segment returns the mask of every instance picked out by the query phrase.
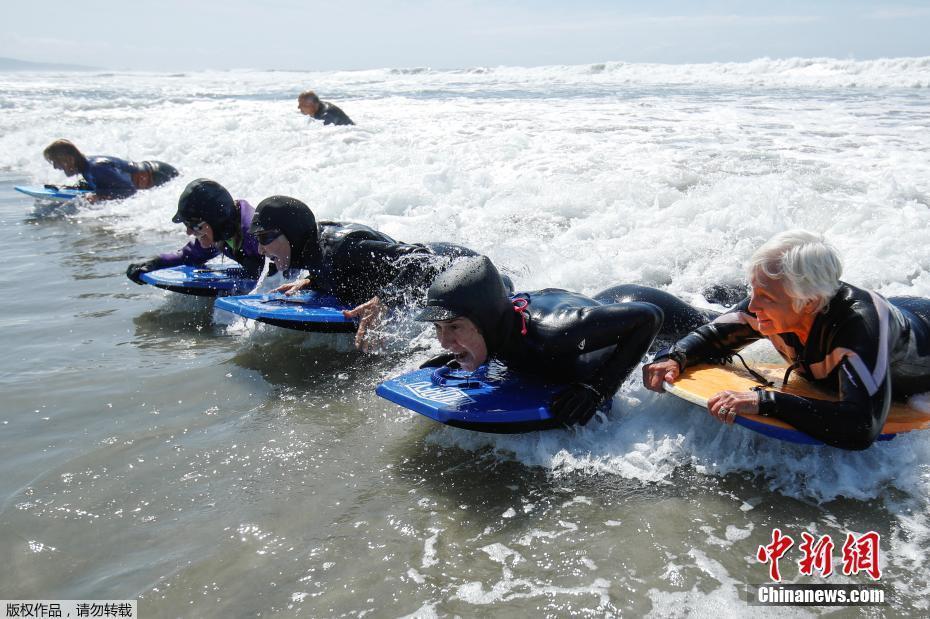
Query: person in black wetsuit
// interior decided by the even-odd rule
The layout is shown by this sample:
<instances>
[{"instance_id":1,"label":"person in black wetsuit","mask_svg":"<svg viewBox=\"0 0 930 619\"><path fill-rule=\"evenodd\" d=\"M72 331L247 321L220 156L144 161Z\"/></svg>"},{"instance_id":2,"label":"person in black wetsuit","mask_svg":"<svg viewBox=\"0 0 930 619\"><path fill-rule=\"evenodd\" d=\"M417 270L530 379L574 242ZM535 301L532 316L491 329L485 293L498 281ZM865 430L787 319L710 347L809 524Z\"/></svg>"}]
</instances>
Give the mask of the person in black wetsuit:
<instances>
[{"instance_id":1,"label":"person in black wetsuit","mask_svg":"<svg viewBox=\"0 0 930 619\"><path fill-rule=\"evenodd\" d=\"M70 141L61 138L48 145L43 152L45 158L55 168L70 176L81 174L84 180L79 186L94 191L90 200L123 198L131 196L138 190L151 188L165 183L177 176L178 172L172 165L158 161L143 161L135 162L107 156L86 156Z\"/></svg>"},{"instance_id":2,"label":"person in black wetsuit","mask_svg":"<svg viewBox=\"0 0 930 619\"><path fill-rule=\"evenodd\" d=\"M777 417L826 444L849 450L865 449L875 441L884 426L893 397L902 397L930 390L930 300L913 297L887 298L840 281L842 266L837 252L820 237L800 229L779 234L754 252L748 268L752 295L706 326L699 328L659 354L643 371L644 385L655 391L661 391L663 381L674 382L684 368L703 362L715 362L726 358L752 342L766 337L796 373L839 394L839 401L833 402L772 391L720 392L707 401L711 416L730 424L738 413L748 413Z\"/></svg>"},{"instance_id":3,"label":"person in black wetsuit","mask_svg":"<svg viewBox=\"0 0 930 619\"><path fill-rule=\"evenodd\" d=\"M286 277L296 277L300 270L308 270L308 276L280 286L275 291L290 295L302 289L310 289L334 296L354 309L345 312L347 317L360 319L355 345L367 351L369 343L366 336L378 323L384 309L420 302L433 278L457 258L478 255L468 248L448 243L409 244L398 242L386 235L362 224L324 221L318 223L310 208L301 201L285 196L273 196L262 201L257 208L249 231L258 239L260 253L271 260Z\"/></svg>"},{"instance_id":4,"label":"person in black wetsuit","mask_svg":"<svg viewBox=\"0 0 930 619\"><path fill-rule=\"evenodd\" d=\"M254 212L252 207L245 199L234 200L228 191L217 182L207 179L196 179L187 185L179 199L177 212L171 221L184 224L187 234L195 238L179 250L157 255L144 262L129 264L126 273L128 278L138 284L144 284L140 276L144 273L177 265L201 265L221 254L239 263L250 277L259 278L264 266L264 257L259 251L258 240L249 231ZM269 274L275 273L272 266Z\"/></svg>"},{"instance_id":5,"label":"person in black wetsuit","mask_svg":"<svg viewBox=\"0 0 930 619\"><path fill-rule=\"evenodd\" d=\"M645 302L657 306L662 310L664 317L662 326L653 343L653 349L664 346L669 346L690 332L714 320L721 313L708 309L698 309L669 293L658 289L636 284L622 284L607 289L597 294L593 298L603 304L616 303ZM719 302L719 298L713 296L712 300Z\"/></svg>"},{"instance_id":6,"label":"person in black wetsuit","mask_svg":"<svg viewBox=\"0 0 930 619\"><path fill-rule=\"evenodd\" d=\"M325 125L354 125L354 122L338 107L332 103L320 100L314 91L305 91L298 96L298 108L302 114L306 115L318 120L322 120Z\"/></svg>"},{"instance_id":7,"label":"person in black wetsuit","mask_svg":"<svg viewBox=\"0 0 930 619\"><path fill-rule=\"evenodd\" d=\"M422 367L436 367L445 364L471 371L493 358L514 369L568 385L555 396L550 406L554 419L551 427L587 423L601 404L612 398L630 372L642 359L662 326L663 314L660 308L650 303L638 302L604 304L578 293L552 288L518 294L511 298L497 270L487 257L479 256L458 261L437 277L429 288L427 305L416 319L434 323L438 340L449 352L427 361Z\"/></svg>"}]
</instances>

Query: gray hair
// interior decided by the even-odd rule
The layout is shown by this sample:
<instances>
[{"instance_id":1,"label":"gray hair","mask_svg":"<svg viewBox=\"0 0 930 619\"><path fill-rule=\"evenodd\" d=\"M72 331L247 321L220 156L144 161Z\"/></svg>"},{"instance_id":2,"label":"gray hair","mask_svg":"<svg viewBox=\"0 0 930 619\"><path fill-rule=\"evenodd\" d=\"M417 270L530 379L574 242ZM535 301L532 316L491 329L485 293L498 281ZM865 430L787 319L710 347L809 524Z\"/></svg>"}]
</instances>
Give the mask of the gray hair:
<instances>
[{"instance_id":1,"label":"gray hair","mask_svg":"<svg viewBox=\"0 0 930 619\"><path fill-rule=\"evenodd\" d=\"M815 312L823 310L839 289L843 267L837 250L821 236L804 230L797 229L783 232L775 236L756 250L750 259L747 269L749 277L764 275L771 279L782 280L786 291L792 299L792 307L798 312L810 301L815 301Z\"/></svg>"}]
</instances>

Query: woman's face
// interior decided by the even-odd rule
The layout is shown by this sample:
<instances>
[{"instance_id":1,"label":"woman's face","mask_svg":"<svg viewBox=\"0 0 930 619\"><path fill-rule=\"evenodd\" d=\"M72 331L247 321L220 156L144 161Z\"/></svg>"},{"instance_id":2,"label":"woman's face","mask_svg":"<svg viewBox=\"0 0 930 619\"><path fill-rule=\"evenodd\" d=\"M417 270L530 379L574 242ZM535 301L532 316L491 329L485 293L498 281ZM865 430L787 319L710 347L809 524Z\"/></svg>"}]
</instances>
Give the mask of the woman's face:
<instances>
[{"instance_id":1,"label":"woman's face","mask_svg":"<svg viewBox=\"0 0 930 619\"><path fill-rule=\"evenodd\" d=\"M467 371L473 371L486 361L488 356L487 347L483 336L475 324L469 318L460 317L451 320L435 322L436 335L442 347L455 355L455 360Z\"/></svg>"},{"instance_id":2,"label":"woman's face","mask_svg":"<svg viewBox=\"0 0 930 619\"><path fill-rule=\"evenodd\" d=\"M193 225L186 223L186 233L189 235L194 236L201 247L207 249L212 248L215 242L214 237L214 233L211 226L206 221L202 221Z\"/></svg>"},{"instance_id":3,"label":"woman's face","mask_svg":"<svg viewBox=\"0 0 930 619\"><path fill-rule=\"evenodd\" d=\"M272 260L279 271L284 271L288 269L290 265L291 255L291 247L290 242L284 234L280 234L275 238L267 242L267 244L262 244L260 235L259 238L259 253L267 257Z\"/></svg>"},{"instance_id":4,"label":"woman's face","mask_svg":"<svg viewBox=\"0 0 930 619\"><path fill-rule=\"evenodd\" d=\"M786 291L783 281L772 279L763 274L756 274L751 279L751 298L748 309L757 316L760 333L767 336L790 332L806 334L806 330L810 327L813 311L814 302L809 302L800 312L794 309L793 300Z\"/></svg>"}]
</instances>

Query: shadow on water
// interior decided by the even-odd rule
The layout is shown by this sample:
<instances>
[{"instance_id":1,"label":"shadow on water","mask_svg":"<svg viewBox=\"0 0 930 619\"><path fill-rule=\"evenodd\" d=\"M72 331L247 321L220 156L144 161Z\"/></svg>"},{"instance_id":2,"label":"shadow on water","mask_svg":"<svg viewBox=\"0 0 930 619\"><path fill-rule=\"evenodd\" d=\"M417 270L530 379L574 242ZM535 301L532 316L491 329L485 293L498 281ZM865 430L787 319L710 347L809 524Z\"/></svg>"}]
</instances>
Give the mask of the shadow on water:
<instances>
[{"instance_id":1,"label":"shadow on water","mask_svg":"<svg viewBox=\"0 0 930 619\"><path fill-rule=\"evenodd\" d=\"M736 474L709 477L689 465L680 467L662 483L575 471L562 473L539 467L528 467L515 460L502 458L491 447L473 451L427 444L423 440L436 426L424 426L422 433L411 433L410 442L393 450L397 463L392 470L403 486L417 489L418 494L437 501L443 510L461 509L475 528L490 533L547 528L563 520L590 523L621 523L627 528L645 525L661 537L693 520L699 524L708 512L715 513L738 528L760 531L745 543L749 549L777 525L795 533L808 530L813 519L822 523L819 534L829 533L841 541L849 531L875 531L889 541L900 535L900 526L886 502L840 499L821 506L773 492L756 476ZM614 530L613 536L630 535ZM603 530L603 524L598 524L594 530Z\"/></svg>"},{"instance_id":2,"label":"shadow on water","mask_svg":"<svg viewBox=\"0 0 930 619\"><path fill-rule=\"evenodd\" d=\"M396 361L387 357L362 354L352 348L350 336L338 334L310 334L280 330L271 337L254 338L232 358L232 362L243 368L259 372L267 382L277 386L312 391L318 395L341 396L348 387L357 391L372 391L380 378Z\"/></svg>"},{"instance_id":3,"label":"shadow on water","mask_svg":"<svg viewBox=\"0 0 930 619\"><path fill-rule=\"evenodd\" d=\"M513 506L522 503L535 505L533 513L517 511L510 522L518 524L522 518L529 521L552 508L557 508L578 496L588 497L593 510L610 510L621 504L648 504L657 500L687 498L693 490L686 484L661 484L611 475L592 475L579 471L566 474L539 467L527 466L516 460L503 458L490 447L476 451L432 445L425 442L427 435L437 429L435 425L424 425L420 435L395 451L398 463L393 472L412 487L417 487L433 496L439 496L450 505L466 506L473 515L486 514L487 524L499 522L500 514Z\"/></svg>"},{"instance_id":4,"label":"shadow on water","mask_svg":"<svg viewBox=\"0 0 930 619\"><path fill-rule=\"evenodd\" d=\"M180 345L186 347L214 342L220 339L230 342L234 339L227 334L225 325L213 323L213 300L209 298L172 294L163 306L145 311L132 319L135 326L135 338L134 343L137 347L158 350L174 350Z\"/></svg>"},{"instance_id":5,"label":"shadow on water","mask_svg":"<svg viewBox=\"0 0 930 619\"><path fill-rule=\"evenodd\" d=\"M79 204L76 200L64 203L51 202L36 200L31 211L28 212L24 220L26 223L39 224L45 222L56 222L64 220L68 217L79 213Z\"/></svg>"}]
</instances>

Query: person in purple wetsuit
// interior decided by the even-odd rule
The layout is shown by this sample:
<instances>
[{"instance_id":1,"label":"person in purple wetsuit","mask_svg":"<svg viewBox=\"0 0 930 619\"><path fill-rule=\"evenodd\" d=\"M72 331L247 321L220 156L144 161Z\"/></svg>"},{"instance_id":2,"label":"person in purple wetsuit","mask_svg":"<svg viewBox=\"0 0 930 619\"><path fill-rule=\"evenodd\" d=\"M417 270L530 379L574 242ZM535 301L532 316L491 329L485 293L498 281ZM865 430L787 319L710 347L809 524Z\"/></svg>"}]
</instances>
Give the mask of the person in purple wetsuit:
<instances>
[{"instance_id":1,"label":"person in purple wetsuit","mask_svg":"<svg viewBox=\"0 0 930 619\"><path fill-rule=\"evenodd\" d=\"M45 158L54 168L63 172L68 176L83 175L83 181L78 187L94 191L90 200L127 198L137 191L161 185L178 176L178 172L172 165L159 161L131 161L109 156L86 156L70 141L60 138L47 146L43 152Z\"/></svg>"},{"instance_id":2,"label":"person in purple wetsuit","mask_svg":"<svg viewBox=\"0 0 930 619\"><path fill-rule=\"evenodd\" d=\"M257 238L248 231L254 214L254 208L244 200L234 200L228 191L217 182L206 179L197 179L188 184L179 198L178 210L171 221L185 224L187 234L193 236L193 240L176 252L163 253L144 262L130 264L126 272L127 277L138 284L143 284L141 274L176 265L201 265L221 254L232 259L244 267L249 276L257 278L261 274L264 264L264 257L260 253ZM269 274L277 272L271 264Z\"/></svg>"}]
</instances>

